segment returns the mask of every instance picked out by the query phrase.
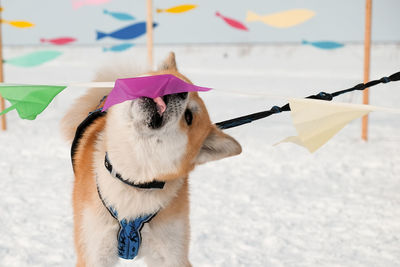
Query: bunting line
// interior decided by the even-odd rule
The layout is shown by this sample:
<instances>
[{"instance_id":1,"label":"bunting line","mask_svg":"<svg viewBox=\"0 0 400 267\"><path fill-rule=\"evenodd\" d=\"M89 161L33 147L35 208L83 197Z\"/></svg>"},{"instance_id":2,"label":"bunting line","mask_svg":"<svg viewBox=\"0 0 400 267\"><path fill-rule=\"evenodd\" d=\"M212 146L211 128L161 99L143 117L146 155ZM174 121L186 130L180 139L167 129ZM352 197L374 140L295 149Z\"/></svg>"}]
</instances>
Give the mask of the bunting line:
<instances>
[{"instance_id":1,"label":"bunting line","mask_svg":"<svg viewBox=\"0 0 400 267\"><path fill-rule=\"evenodd\" d=\"M113 88L115 84L115 82L74 82L70 83L52 83L51 87L52 86L56 86L73 87L92 88ZM31 84L11 83L0 83L0 87L7 86L35 86L40 85L47 86L48 83L39 83Z\"/></svg>"},{"instance_id":2,"label":"bunting line","mask_svg":"<svg viewBox=\"0 0 400 267\"><path fill-rule=\"evenodd\" d=\"M261 93L255 93L251 94L229 90L215 90L219 91L243 95L267 96L269 97L289 99L289 103L282 106L274 106L269 110L251 114L225 121L215 124L221 129L226 129L238 126L285 111L291 111L293 123L298 133L298 136L290 136L278 143L287 142L291 142L307 148L312 153L318 149L327 142L351 121L367 114L372 111L380 111L400 114L400 109L345 103L328 102L335 97L342 94L357 90L361 91L369 87L382 83L386 83L400 80L400 71L387 77L365 83L360 83L353 87L343 90L330 93L322 92L318 94L309 96L304 99L299 99ZM46 85L16 84L4 83L0 84L0 94L12 104L12 105L0 113L2 115L15 108L21 118L32 120L43 111L56 95L68 87L112 88L115 86L115 82L76 82L59 85Z\"/></svg>"},{"instance_id":3,"label":"bunting line","mask_svg":"<svg viewBox=\"0 0 400 267\"><path fill-rule=\"evenodd\" d=\"M296 98L297 97L265 93L261 92L243 92L238 89L213 88L212 88L213 91L244 96L257 97L263 97L271 99L277 99L288 100L292 98ZM116 82L73 82L71 83L52 83L52 86L62 86L70 88L70 87L74 88L113 88ZM50 84L45 82L43 83L37 83L33 84L31 83L27 84L15 83L0 83L0 88L3 86L35 86L40 84L43 85Z\"/></svg>"},{"instance_id":4,"label":"bunting line","mask_svg":"<svg viewBox=\"0 0 400 267\"><path fill-rule=\"evenodd\" d=\"M245 124L250 123L253 121L268 117L268 116L286 111L291 111L289 104L288 103L280 107L278 106L274 106L269 110L267 110L247 115L224 121L216 123L216 126L222 129L226 129L236 127ZM306 97L308 99L315 99L320 100L331 101L335 97L342 94L357 90L361 91L381 83L388 83L392 81L400 81L400 71L387 77L383 77L377 80L373 80L366 83L360 83L350 88L338 91L332 93L320 92L319 94L313 95Z\"/></svg>"}]
</instances>

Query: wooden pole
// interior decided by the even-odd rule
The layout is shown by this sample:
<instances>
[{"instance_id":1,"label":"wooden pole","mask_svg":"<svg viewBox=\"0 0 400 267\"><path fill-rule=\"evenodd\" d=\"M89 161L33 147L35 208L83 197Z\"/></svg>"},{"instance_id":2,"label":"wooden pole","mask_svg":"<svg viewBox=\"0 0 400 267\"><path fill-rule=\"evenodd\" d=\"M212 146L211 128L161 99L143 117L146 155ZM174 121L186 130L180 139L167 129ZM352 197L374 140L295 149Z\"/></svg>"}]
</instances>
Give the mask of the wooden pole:
<instances>
[{"instance_id":1,"label":"wooden pole","mask_svg":"<svg viewBox=\"0 0 400 267\"><path fill-rule=\"evenodd\" d=\"M364 53L364 83L368 82L369 80L370 69L371 39L371 28L372 6L372 0L366 0L366 5L365 26L365 30ZM366 141L368 140L368 115L364 115L362 119L362 139ZM363 104L369 104L369 90L368 88L363 91Z\"/></svg>"},{"instance_id":2,"label":"wooden pole","mask_svg":"<svg viewBox=\"0 0 400 267\"><path fill-rule=\"evenodd\" d=\"M4 82L3 69L3 51L2 32L2 23L0 23L0 82ZM6 122L6 116L5 114L0 116L1 122L1 128L4 132L5 131L7 127ZM5 102L4 98L0 96L0 109L2 112L5 108ZM1 20L1 11L0 13L0 22ZM1 3L0 1L0 5L1 7Z\"/></svg>"},{"instance_id":3,"label":"wooden pole","mask_svg":"<svg viewBox=\"0 0 400 267\"><path fill-rule=\"evenodd\" d=\"M147 45L147 56L148 66L152 71L153 67L153 13L152 0L147 0L147 16L146 25Z\"/></svg>"}]
</instances>

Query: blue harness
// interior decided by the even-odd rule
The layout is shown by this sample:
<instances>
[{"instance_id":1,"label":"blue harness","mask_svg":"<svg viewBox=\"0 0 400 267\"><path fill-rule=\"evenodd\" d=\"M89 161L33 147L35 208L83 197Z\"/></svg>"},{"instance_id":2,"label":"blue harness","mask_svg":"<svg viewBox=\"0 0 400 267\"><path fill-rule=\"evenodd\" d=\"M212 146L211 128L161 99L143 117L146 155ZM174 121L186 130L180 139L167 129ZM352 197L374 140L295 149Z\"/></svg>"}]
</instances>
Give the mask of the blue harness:
<instances>
[{"instance_id":1,"label":"blue harness","mask_svg":"<svg viewBox=\"0 0 400 267\"><path fill-rule=\"evenodd\" d=\"M144 224L150 221L157 213L147 215L139 217L133 220L119 219L117 211L111 206L106 205L101 195L99 188L97 188L99 196L103 204L114 218L118 221L120 227L117 238L118 242L118 256L124 259L131 260L135 258L138 254L141 243L141 231Z\"/></svg>"}]
</instances>

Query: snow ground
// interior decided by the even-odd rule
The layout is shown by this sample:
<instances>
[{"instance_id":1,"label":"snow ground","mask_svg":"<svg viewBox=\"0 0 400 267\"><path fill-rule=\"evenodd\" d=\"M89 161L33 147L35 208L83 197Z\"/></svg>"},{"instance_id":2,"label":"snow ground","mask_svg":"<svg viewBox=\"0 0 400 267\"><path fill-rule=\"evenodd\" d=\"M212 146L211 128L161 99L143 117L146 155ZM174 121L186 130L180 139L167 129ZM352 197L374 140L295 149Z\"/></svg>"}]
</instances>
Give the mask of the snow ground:
<instances>
[{"instance_id":1,"label":"snow ground","mask_svg":"<svg viewBox=\"0 0 400 267\"><path fill-rule=\"evenodd\" d=\"M244 126L228 130L243 146L243 153L239 156L200 166L191 174L191 208L192 236L190 258L194 266L291 266L400 266L400 126L399 115L375 112L370 114L370 140L366 143L360 140L360 120L353 122L314 155L292 144L272 145L283 138L295 133L288 114L281 114ZM72 173L69 155L69 147L59 134L59 121L70 104L84 89L70 88L60 94L47 110L34 121L25 121L18 118L15 111L8 115L8 131L0 133L0 266L73 266L75 262L72 235L72 211L71 207ZM322 91L330 92L350 87L362 80L363 51L361 45L350 45L336 51L323 51L307 46L281 45L277 46L197 46L157 47L155 56L157 63L170 49L175 50L180 70L199 85L251 93L261 92L275 95L304 96ZM24 83L53 83L65 81L89 81L98 65L112 56L118 59L131 55L140 63L145 62L145 49L138 47L118 55L102 54L99 47L62 48L64 53L59 59L36 68L28 69L6 66L5 75L7 82ZM218 121L261 110L286 101L280 98L239 95L215 90L202 94L213 120ZM400 70L400 45L373 45L371 78L379 78ZM399 108L400 83L392 83L371 88L371 105ZM32 51L33 47L5 48L6 58ZM341 97L338 101L360 103L361 93L354 93ZM143 266L142 262L121 262L120 266Z\"/></svg>"}]
</instances>

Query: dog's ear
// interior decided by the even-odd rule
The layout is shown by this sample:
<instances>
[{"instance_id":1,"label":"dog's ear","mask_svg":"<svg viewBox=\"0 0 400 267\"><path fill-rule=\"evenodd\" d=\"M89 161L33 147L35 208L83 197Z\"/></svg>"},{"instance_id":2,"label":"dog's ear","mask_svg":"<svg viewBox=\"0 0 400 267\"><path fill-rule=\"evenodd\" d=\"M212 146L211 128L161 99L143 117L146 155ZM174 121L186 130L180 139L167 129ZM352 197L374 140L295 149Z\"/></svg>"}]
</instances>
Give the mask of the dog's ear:
<instances>
[{"instance_id":1,"label":"dog's ear","mask_svg":"<svg viewBox=\"0 0 400 267\"><path fill-rule=\"evenodd\" d=\"M161 71L163 70L167 70L178 71L176 63L175 56L174 52L170 52L168 56L161 64L158 69Z\"/></svg>"},{"instance_id":2,"label":"dog's ear","mask_svg":"<svg viewBox=\"0 0 400 267\"><path fill-rule=\"evenodd\" d=\"M240 154L242 150L241 145L233 138L215 127L213 127L209 134L206 138L204 142L196 159L196 164L202 164L211 161L218 160L223 158L232 156Z\"/></svg>"}]
</instances>

